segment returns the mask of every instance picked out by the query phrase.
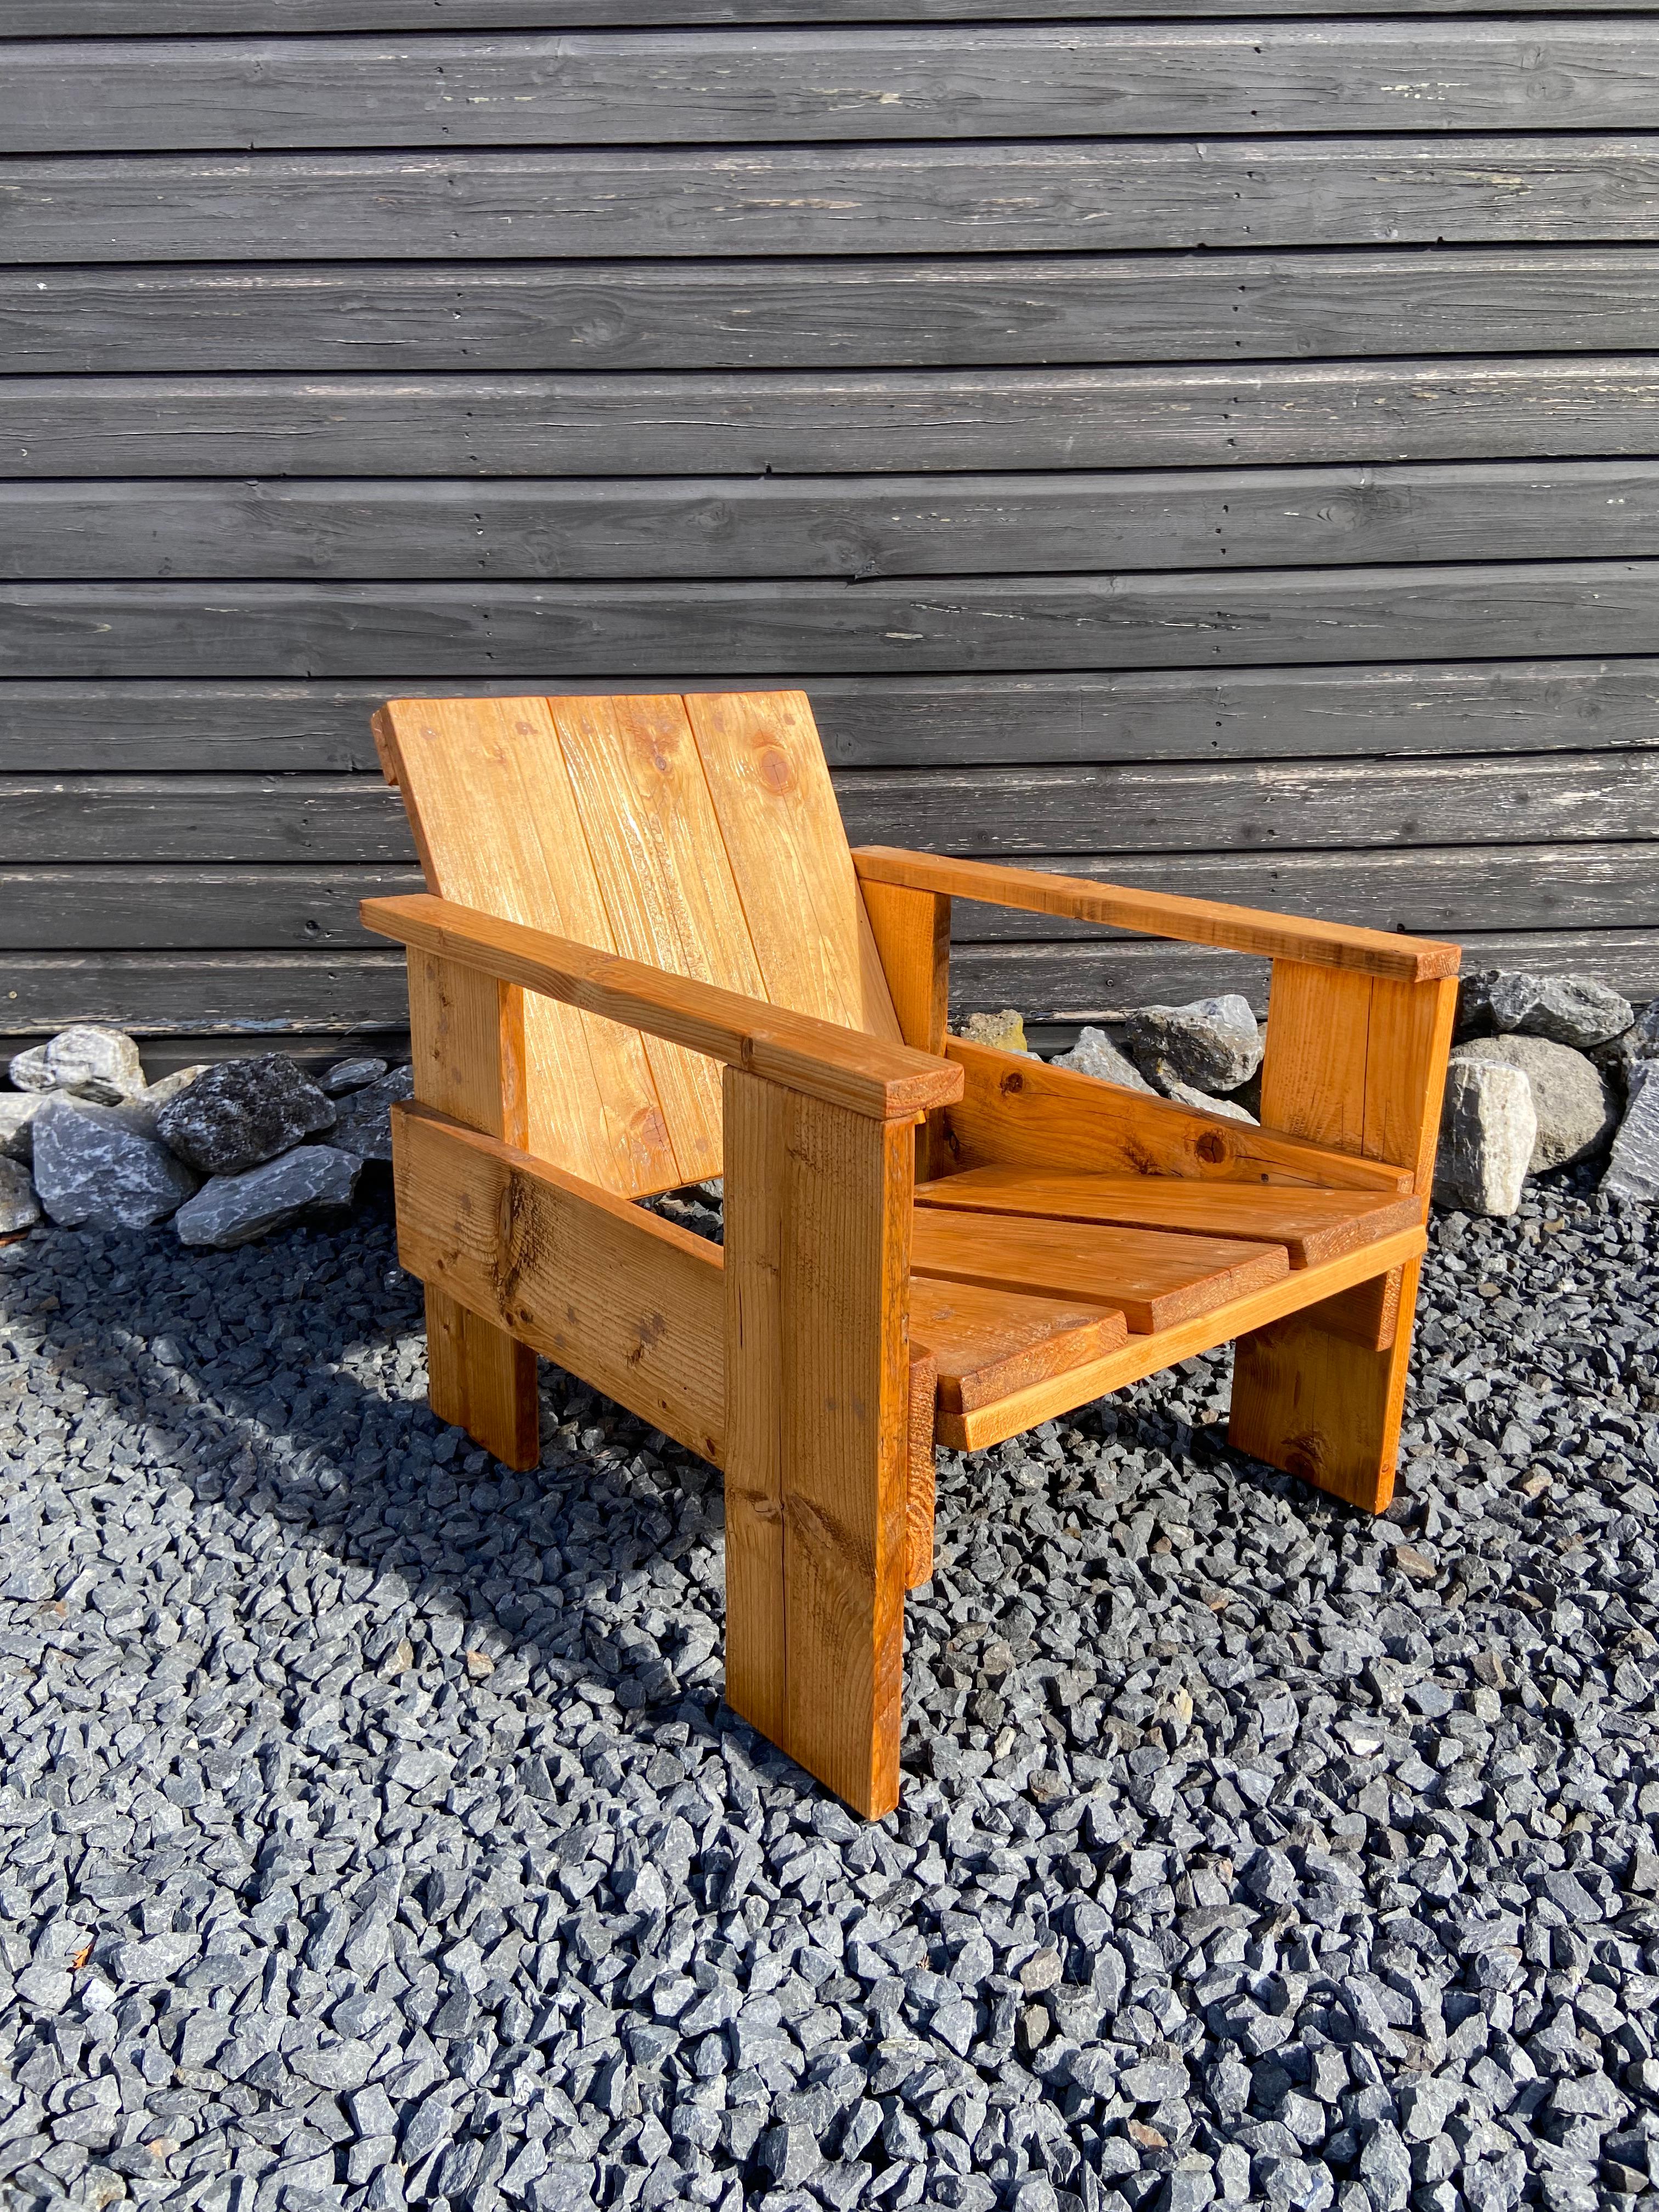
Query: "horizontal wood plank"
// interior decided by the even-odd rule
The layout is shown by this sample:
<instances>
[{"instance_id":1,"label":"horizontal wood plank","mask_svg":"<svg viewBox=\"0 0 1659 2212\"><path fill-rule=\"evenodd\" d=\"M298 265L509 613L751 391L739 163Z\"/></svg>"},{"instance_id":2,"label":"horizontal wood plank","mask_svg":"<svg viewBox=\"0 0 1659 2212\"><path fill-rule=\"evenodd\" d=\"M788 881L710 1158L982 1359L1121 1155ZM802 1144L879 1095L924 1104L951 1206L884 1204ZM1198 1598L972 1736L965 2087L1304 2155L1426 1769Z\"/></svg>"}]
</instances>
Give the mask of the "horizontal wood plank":
<instances>
[{"instance_id":1,"label":"horizontal wood plank","mask_svg":"<svg viewBox=\"0 0 1659 2212\"><path fill-rule=\"evenodd\" d=\"M1028 1386L1006 1399L960 1416L941 1413L938 1426L939 1443L957 1450L980 1450L1207 1349L1231 1342L1240 1334L1363 1283L1374 1273L1407 1262L1419 1255L1426 1242L1423 1230L1403 1231L1378 1244L1310 1270L1289 1274L1276 1284L1169 1330L1133 1339L1091 1367Z\"/></svg>"},{"instance_id":2,"label":"horizontal wood plank","mask_svg":"<svg viewBox=\"0 0 1659 2212\"><path fill-rule=\"evenodd\" d=\"M1553 352L1659 350L1659 248L1529 247L1137 254L654 263L535 262L467 264L86 266L0 270L0 346L13 374L454 372L836 369L1464 354L1533 353L1544 330Z\"/></svg>"},{"instance_id":3,"label":"horizontal wood plank","mask_svg":"<svg viewBox=\"0 0 1659 2212\"><path fill-rule=\"evenodd\" d=\"M1419 1223L1421 1202L1413 1195L1394 1196L1147 1176L1056 1175L1007 1168L982 1168L918 1186L916 1204L963 1212L1085 1223L1107 1223L1282 1243L1293 1269L1318 1265Z\"/></svg>"},{"instance_id":4,"label":"horizontal wood plank","mask_svg":"<svg viewBox=\"0 0 1659 2212\"><path fill-rule=\"evenodd\" d=\"M731 149L20 156L0 167L0 220L15 263L228 261L240 258L406 260L1030 252L1535 243L1659 243L1659 137L1561 131L1538 135L1188 139Z\"/></svg>"},{"instance_id":5,"label":"horizontal wood plank","mask_svg":"<svg viewBox=\"0 0 1659 2212\"><path fill-rule=\"evenodd\" d=\"M1096 1358L1126 1341L1128 1328L1121 1313L1093 1301L1040 1297L913 1273L908 1292L911 1344L926 1346L934 1369L939 1404L951 1413L969 1410ZM927 1443L932 1451L933 1407L930 1399Z\"/></svg>"},{"instance_id":6,"label":"horizontal wood plank","mask_svg":"<svg viewBox=\"0 0 1659 2212\"><path fill-rule=\"evenodd\" d=\"M1512 929L1638 928L1654 916L1654 843L1576 843L1291 853L1129 854L1064 865L1160 891L1226 900L1336 921L1460 939L1502 914ZM361 897L404 895L424 887L411 854L408 865L155 864L147 860L0 866L0 904L9 946L50 951L72 936L80 949L313 948L369 945L356 913ZM1102 942L1103 932L1091 925L957 900L951 912L956 945Z\"/></svg>"},{"instance_id":7,"label":"horizontal wood plank","mask_svg":"<svg viewBox=\"0 0 1659 2212\"><path fill-rule=\"evenodd\" d=\"M20 951L8 955L0 1000L7 1035L47 1035L78 1020L115 1024L143 1036L268 1036L408 1030L404 963L401 954L340 949L318 953L274 951ZM1143 943L1105 943L1095 947L1022 945L966 947L951 963L957 1019L973 1009L1018 1005L1034 1020L1093 1021L1150 1001L1188 999L1210 991L1238 989L1266 1011L1267 963L1207 951ZM1546 973L1591 973L1638 1001L1659 995L1659 928L1541 932L1471 931L1463 939L1467 964L1527 968Z\"/></svg>"},{"instance_id":8,"label":"horizontal wood plank","mask_svg":"<svg viewBox=\"0 0 1659 2212\"><path fill-rule=\"evenodd\" d=\"M569 13L581 25L607 28L767 23L974 21L988 18L1113 21L1120 17L1185 17L1195 12L1195 0L1133 0L1118 7L1094 0L581 0ZM144 30L154 35L301 33L310 32L543 28L549 15L545 0L155 0L144 11ZM112 37L133 32L131 0L9 0L4 34L17 37ZM1273 0L1275 15L1449 16L1482 12L1487 0L1391 0L1385 9L1375 0ZM1605 13L1608 0L1506 0L1506 14ZM1262 13L1262 0L1202 0L1206 16L1254 16ZM1651 0L1639 0L1623 12L1638 16L1653 12Z\"/></svg>"},{"instance_id":9,"label":"horizontal wood plank","mask_svg":"<svg viewBox=\"0 0 1659 2212\"><path fill-rule=\"evenodd\" d=\"M709 1243L602 1189L421 1105L394 1108L393 1145L399 1259L406 1269L483 1319L566 1368L704 1458L720 1465L725 1450L725 1296L721 1252Z\"/></svg>"},{"instance_id":10,"label":"horizontal wood plank","mask_svg":"<svg viewBox=\"0 0 1659 2212\"><path fill-rule=\"evenodd\" d=\"M963 470L1035 471L1652 456L1659 414L1659 356L1509 359L873 374L275 379L193 377L7 378L0 386L0 470L12 477L432 477L878 474Z\"/></svg>"},{"instance_id":11,"label":"horizontal wood plank","mask_svg":"<svg viewBox=\"0 0 1659 2212\"><path fill-rule=\"evenodd\" d=\"M1618 16L1607 20L1404 21L842 27L458 35L435 32L402 40L360 37L15 41L0 78L0 142L18 155L294 149L741 144L805 142L1039 139L1328 130L1335 112L1350 132L1643 129L1659 107L1659 22Z\"/></svg>"},{"instance_id":12,"label":"horizontal wood plank","mask_svg":"<svg viewBox=\"0 0 1659 2212\"><path fill-rule=\"evenodd\" d=\"M1066 851L1136 860L1155 853L1215 854L1460 846L1622 842L1633 852L1659 836L1659 754L1650 750L1583 755L1194 763L839 773L835 781L842 817L853 842L898 844L989 860L1054 859ZM0 863L62 861L408 863L412 848L398 794L363 776L46 776L0 781Z\"/></svg>"},{"instance_id":13,"label":"horizontal wood plank","mask_svg":"<svg viewBox=\"0 0 1659 2212\"><path fill-rule=\"evenodd\" d=\"M740 655L764 677L793 683L823 673L988 671L1380 660L1530 649L1548 653L1638 652L1651 644L1659 626L1659 560L1409 566L1091 577L878 580L854 588L827 582L543 584L25 583L0 586L0 674L20 677L209 676L232 658L270 677L354 676L398 666L405 686L493 664L539 671L543 689L574 675L611 678L611 689L657 684L669 668L693 671L700 689Z\"/></svg>"},{"instance_id":14,"label":"horizontal wood plank","mask_svg":"<svg viewBox=\"0 0 1659 2212\"><path fill-rule=\"evenodd\" d=\"M862 477L810 482L740 478L434 483L410 480L14 483L0 486L0 578L30 579L561 580L834 578L865 584L884 576L1063 573L1659 556L1659 460L1408 465L1380 467L1094 471L1012 476Z\"/></svg>"},{"instance_id":15,"label":"horizontal wood plank","mask_svg":"<svg viewBox=\"0 0 1659 2212\"><path fill-rule=\"evenodd\" d=\"M1026 912L1052 913L1132 932L1319 966L1341 969L1413 983L1456 974L1458 951L1451 944L1178 896L1159 891L1129 889L1071 876L1012 868L887 847L865 845L854 848L860 879L953 898L963 896Z\"/></svg>"},{"instance_id":16,"label":"horizontal wood plank","mask_svg":"<svg viewBox=\"0 0 1659 2212\"><path fill-rule=\"evenodd\" d=\"M1578 751L1659 747L1659 658L1636 655L1617 659L1572 659L1044 675L817 678L809 688L830 761L840 769L1278 757ZM0 773L380 773L368 719L404 682L398 670L358 681L0 679ZM538 690L533 676L482 672L426 684L429 696L524 696ZM722 688L760 689L752 671L721 672ZM613 691L613 679L564 679L566 691ZM683 693L698 683L678 670L661 687Z\"/></svg>"},{"instance_id":17,"label":"horizontal wood plank","mask_svg":"<svg viewBox=\"0 0 1659 2212\"><path fill-rule=\"evenodd\" d=\"M416 950L431 952L760 1077L836 1107L870 1118L894 1120L946 1103L961 1091L961 1078L938 1060L906 1046L573 941L428 894L368 902L362 917L368 928Z\"/></svg>"}]
</instances>

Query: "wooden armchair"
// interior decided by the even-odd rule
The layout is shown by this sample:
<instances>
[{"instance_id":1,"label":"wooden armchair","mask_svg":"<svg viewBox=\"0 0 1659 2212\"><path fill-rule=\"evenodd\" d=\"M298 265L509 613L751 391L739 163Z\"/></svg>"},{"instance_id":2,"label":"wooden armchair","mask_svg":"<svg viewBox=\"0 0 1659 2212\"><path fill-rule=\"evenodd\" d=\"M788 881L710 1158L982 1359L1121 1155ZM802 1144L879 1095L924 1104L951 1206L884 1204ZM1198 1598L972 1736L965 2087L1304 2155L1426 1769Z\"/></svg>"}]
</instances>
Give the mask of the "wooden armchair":
<instances>
[{"instance_id":1,"label":"wooden armchair","mask_svg":"<svg viewBox=\"0 0 1659 2212\"><path fill-rule=\"evenodd\" d=\"M375 720L386 775L402 788L432 895L365 902L366 925L407 945L416 1101L399 1111L394 1142L400 1256L426 1285L431 1405L509 1465L538 1462L535 1354L544 1353L726 1471L728 1702L858 1810L878 1817L897 1802L904 1590L931 1573L933 1445L984 1447L1206 1348L1237 1340L1230 1438L1241 1449L1375 1512L1389 1499L1458 956L1455 946L922 854L848 848L806 699L783 694L392 702ZM950 901L953 894L1267 956L1273 963L1261 1128L951 1037L945 1029ZM631 1202L723 1173L724 1251Z\"/></svg>"}]
</instances>

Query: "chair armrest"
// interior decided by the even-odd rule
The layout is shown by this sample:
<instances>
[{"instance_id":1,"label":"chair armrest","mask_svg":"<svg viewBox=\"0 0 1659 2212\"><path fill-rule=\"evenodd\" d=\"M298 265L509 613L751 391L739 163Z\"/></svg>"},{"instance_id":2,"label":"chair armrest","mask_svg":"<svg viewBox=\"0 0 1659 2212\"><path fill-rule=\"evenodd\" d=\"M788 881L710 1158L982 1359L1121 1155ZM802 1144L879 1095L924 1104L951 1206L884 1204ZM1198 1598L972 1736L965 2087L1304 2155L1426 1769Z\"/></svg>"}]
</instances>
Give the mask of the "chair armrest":
<instances>
[{"instance_id":1,"label":"chair armrest","mask_svg":"<svg viewBox=\"0 0 1659 2212\"><path fill-rule=\"evenodd\" d=\"M860 879L1099 923L1143 934L1335 968L1411 983L1457 975L1462 948L1453 944L1103 884L1083 878L879 847L854 848L853 859Z\"/></svg>"},{"instance_id":2,"label":"chair armrest","mask_svg":"<svg viewBox=\"0 0 1659 2212\"><path fill-rule=\"evenodd\" d=\"M908 1117L961 1097L964 1081L962 1068L943 1059L561 938L427 894L362 902L361 920L373 932L743 1069L787 1087L881 1121Z\"/></svg>"}]
</instances>

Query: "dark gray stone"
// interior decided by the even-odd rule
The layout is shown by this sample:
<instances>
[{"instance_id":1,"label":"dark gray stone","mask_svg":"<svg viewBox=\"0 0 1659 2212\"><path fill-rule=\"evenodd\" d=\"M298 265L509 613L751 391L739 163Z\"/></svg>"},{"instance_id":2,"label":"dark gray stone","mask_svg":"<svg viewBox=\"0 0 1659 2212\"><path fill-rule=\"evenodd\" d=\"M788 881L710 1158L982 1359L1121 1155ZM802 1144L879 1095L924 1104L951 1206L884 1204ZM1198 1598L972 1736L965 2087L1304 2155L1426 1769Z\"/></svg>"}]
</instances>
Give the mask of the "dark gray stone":
<instances>
[{"instance_id":1,"label":"dark gray stone","mask_svg":"<svg viewBox=\"0 0 1659 2212\"><path fill-rule=\"evenodd\" d=\"M1628 1103L1613 1142L1599 1188L1611 1197L1648 1200L1659 1200L1659 1059L1639 1061L1633 1072Z\"/></svg>"},{"instance_id":2,"label":"dark gray stone","mask_svg":"<svg viewBox=\"0 0 1659 2212\"><path fill-rule=\"evenodd\" d=\"M343 1103L331 1141L368 1160L389 1163L392 1158L391 1110L392 1103L413 1097L413 1070L406 1066L393 1070L350 1095Z\"/></svg>"},{"instance_id":3,"label":"dark gray stone","mask_svg":"<svg viewBox=\"0 0 1659 2212\"><path fill-rule=\"evenodd\" d=\"M287 1054L270 1054L251 1059L224 1061L202 1073L182 1095L167 1103L158 1117L158 1133L179 1158L204 1175L237 1176L279 1155L307 1138L332 1127L337 1115L333 1104Z\"/></svg>"},{"instance_id":4,"label":"dark gray stone","mask_svg":"<svg viewBox=\"0 0 1659 2212\"><path fill-rule=\"evenodd\" d=\"M1546 976L1522 971L1475 970L1465 975L1460 985L1458 1018L1459 1035L1521 1034L1540 1036L1583 1051L1613 1040L1631 1025L1634 1012L1628 1000L1591 976Z\"/></svg>"},{"instance_id":5,"label":"dark gray stone","mask_svg":"<svg viewBox=\"0 0 1659 2212\"><path fill-rule=\"evenodd\" d=\"M33 1172L35 1188L46 1212L59 1224L106 1229L143 1228L167 1218L197 1188L198 1177L164 1146L130 1128L118 1110L59 1095L47 1098L33 1119Z\"/></svg>"},{"instance_id":6,"label":"dark gray stone","mask_svg":"<svg viewBox=\"0 0 1659 2212\"><path fill-rule=\"evenodd\" d=\"M42 1218L42 1211L26 1167L13 1159L0 1157L0 1235L14 1234L33 1227Z\"/></svg>"},{"instance_id":7,"label":"dark gray stone","mask_svg":"<svg viewBox=\"0 0 1659 2212\"><path fill-rule=\"evenodd\" d=\"M177 1214L174 1224L182 1243L232 1249L303 1220L326 1220L350 1209L362 1163L358 1158L331 1145L306 1145L240 1175L214 1176Z\"/></svg>"},{"instance_id":8,"label":"dark gray stone","mask_svg":"<svg viewBox=\"0 0 1659 2212\"><path fill-rule=\"evenodd\" d=\"M1138 1065L1150 1076L1154 1063L1165 1063L1174 1079L1210 1094L1236 1091L1256 1073L1263 1056L1263 1038L1248 1000L1237 994L1200 999L1180 1006L1149 1005L1127 1015L1125 1026L1129 1048Z\"/></svg>"}]
</instances>

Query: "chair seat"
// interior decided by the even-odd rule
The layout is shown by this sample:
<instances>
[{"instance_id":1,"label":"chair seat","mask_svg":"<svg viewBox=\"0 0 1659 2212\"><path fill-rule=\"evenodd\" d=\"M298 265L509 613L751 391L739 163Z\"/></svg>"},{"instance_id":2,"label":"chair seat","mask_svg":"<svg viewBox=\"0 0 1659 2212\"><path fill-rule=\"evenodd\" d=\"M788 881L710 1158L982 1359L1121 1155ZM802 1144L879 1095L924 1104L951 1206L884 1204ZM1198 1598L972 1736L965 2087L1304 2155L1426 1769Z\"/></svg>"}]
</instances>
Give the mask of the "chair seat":
<instances>
[{"instance_id":1,"label":"chair seat","mask_svg":"<svg viewBox=\"0 0 1659 2212\"><path fill-rule=\"evenodd\" d=\"M1368 1192L1158 1177L1092 1176L992 1166L919 1185L912 1227L911 1344L937 1363L941 1441L951 1441L965 1415L988 1419L999 1402L1091 1368L1129 1341L1190 1324L1307 1269L1319 1270L1419 1223L1419 1200Z\"/></svg>"}]
</instances>

